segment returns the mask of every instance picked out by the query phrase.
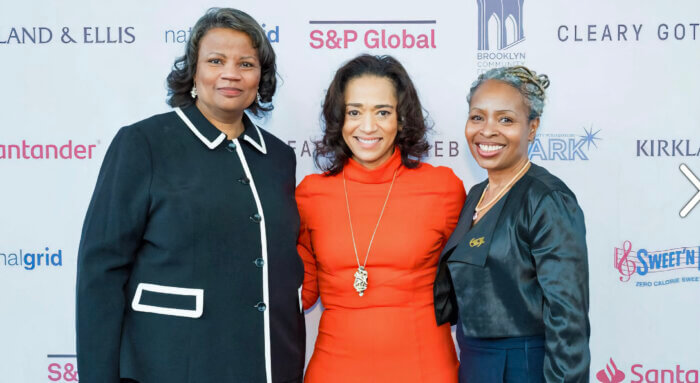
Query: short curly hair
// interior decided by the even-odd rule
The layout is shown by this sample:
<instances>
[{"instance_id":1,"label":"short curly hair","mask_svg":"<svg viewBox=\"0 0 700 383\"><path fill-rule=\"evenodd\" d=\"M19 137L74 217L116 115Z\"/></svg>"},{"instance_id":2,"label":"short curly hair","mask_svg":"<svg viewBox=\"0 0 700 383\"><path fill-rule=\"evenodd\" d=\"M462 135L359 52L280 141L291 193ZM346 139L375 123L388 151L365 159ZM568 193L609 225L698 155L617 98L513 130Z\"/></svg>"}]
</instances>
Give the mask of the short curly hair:
<instances>
[{"instance_id":1,"label":"short curly hair","mask_svg":"<svg viewBox=\"0 0 700 383\"><path fill-rule=\"evenodd\" d=\"M316 165L328 175L334 175L341 172L347 160L352 157L352 152L343 138L342 131L344 123L346 107L345 93L347 85L352 79L364 76L375 76L389 79L395 87L397 99L397 107L398 121L401 128L397 134L394 145L400 150L402 163L408 168L415 168L420 165L420 161L427 153L430 148L426 138L426 134L430 128L424 113L416 90L407 72L400 62L391 56L376 56L364 54L357 57L344 64L336 73L327 91L322 110L322 122L324 126L324 135L320 141L315 142L316 146L314 155Z\"/></svg>"},{"instance_id":2,"label":"short curly hair","mask_svg":"<svg viewBox=\"0 0 700 383\"><path fill-rule=\"evenodd\" d=\"M513 66L511 67L502 67L492 69L480 75L476 81L471 85L470 92L466 100L470 103L474 94L480 85L487 80L493 79L501 81L506 83L517 89L522 95L529 110L529 121L542 116L545 99L545 90L550 84L548 76L544 74L537 75L535 72L523 66Z\"/></svg>"},{"instance_id":3,"label":"short curly hair","mask_svg":"<svg viewBox=\"0 0 700 383\"><path fill-rule=\"evenodd\" d=\"M251 16L244 12L233 8L210 8L196 23L192 29L189 39L186 44L185 54L181 57L177 58L170 73L167 78L168 94L167 103L173 107L185 107L194 103L194 99L190 95L196 71L200 42L204 35L210 30L216 28L227 28L246 33L250 37L253 46L256 50L261 66L261 76L258 91L260 97L253 102L247 109L256 116L260 116L273 109L272 98L276 90L276 56L273 49L262 28Z\"/></svg>"}]
</instances>

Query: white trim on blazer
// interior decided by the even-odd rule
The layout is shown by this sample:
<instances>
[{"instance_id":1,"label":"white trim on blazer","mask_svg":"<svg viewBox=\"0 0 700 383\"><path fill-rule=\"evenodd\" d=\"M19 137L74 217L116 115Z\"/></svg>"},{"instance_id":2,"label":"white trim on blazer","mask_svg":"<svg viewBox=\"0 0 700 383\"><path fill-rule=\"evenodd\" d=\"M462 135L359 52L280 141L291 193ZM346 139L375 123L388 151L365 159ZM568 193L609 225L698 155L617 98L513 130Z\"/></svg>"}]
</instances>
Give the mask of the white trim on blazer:
<instances>
[{"instance_id":1,"label":"white trim on blazer","mask_svg":"<svg viewBox=\"0 0 700 383\"><path fill-rule=\"evenodd\" d=\"M204 289L198 289L166 286L147 283L139 283L132 301L132 309L136 311L191 318L200 318L203 312L203 301ZM149 305L140 303L141 298L143 291L147 291L166 294L189 296L195 297L196 304L194 310L180 309L171 308Z\"/></svg>"},{"instance_id":2,"label":"white trim on blazer","mask_svg":"<svg viewBox=\"0 0 700 383\"><path fill-rule=\"evenodd\" d=\"M232 140L236 145L235 149L240 159L246 176L250 181L249 185L251 189L257 208L257 212L261 218L259 223L260 227L261 245L261 256L263 260L262 274L263 286L263 303L267 306L263 313L264 321L264 340L265 362L266 377L267 383L272 383L270 331L270 311L269 288L267 247L266 228L266 222L261 202L257 190L253 176L249 168L239 141L237 138Z\"/></svg>"},{"instance_id":3,"label":"white trim on blazer","mask_svg":"<svg viewBox=\"0 0 700 383\"><path fill-rule=\"evenodd\" d=\"M223 142L226 137L226 135L222 132L214 141L210 141L203 135L199 131L190 120L179 107L174 108L176 113L196 136L210 149L214 149L222 142Z\"/></svg>"},{"instance_id":4,"label":"white trim on blazer","mask_svg":"<svg viewBox=\"0 0 700 383\"><path fill-rule=\"evenodd\" d=\"M209 141L194 125L179 107L174 108L176 113L183 121L187 126L195 135L198 138L210 149L214 149L226 139L226 135L222 132L214 141ZM267 154L266 145L262 134L257 125L253 124L258 136L260 143L257 142L251 137L246 134L243 134L243 139L251 144L255 148L263 154Z\"/></svg>"}]
</instances>

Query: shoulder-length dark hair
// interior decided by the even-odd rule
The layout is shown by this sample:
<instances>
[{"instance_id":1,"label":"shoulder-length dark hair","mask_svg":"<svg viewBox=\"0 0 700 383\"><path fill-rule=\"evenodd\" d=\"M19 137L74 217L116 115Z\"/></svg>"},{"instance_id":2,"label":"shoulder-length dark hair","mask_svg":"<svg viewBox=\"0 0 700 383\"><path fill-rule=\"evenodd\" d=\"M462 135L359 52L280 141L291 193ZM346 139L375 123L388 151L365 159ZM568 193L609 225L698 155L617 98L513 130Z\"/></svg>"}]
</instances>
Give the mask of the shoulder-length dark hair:
<instances>
[{"instance_id":1,"label":"shoulder-length dark hair","mask_svg":"<svg viewBox=\"0 0 700 383\"><path fill-rule=\"evenodd\" d=\"M196 23L192 29L189 40L186 45L185 55L175 60L171 73L167 76L168 96L168 104L173 107L185 107L195 103L190 94L196 69L200 43L203 36L210 30L214 28L228 28L246 33L250 38L255 49L256 49L261 66L261 76L258 91L260 99L253 102L247 109L258 117L274 108L271 102L276 89L276 55L262 28L251 16L244 12L233 8L210 8Z\"/></svg>"},{"instance_id":2,"label":"shoulder-length dark hair","mask_svg":"<svg viewBox=\"0 0 700 383\"><path fill-rule=\"evenodd\" d=\"M403 165L409 168L419 167L421 158L426 155L430 147L426 138L426 134L429 128L416 90L407 72L400 62L391 56L375 56L364 54L349 61L338 70L327 91L323 105L322 116L322 122L324 126L324 134L321 140L317 142L314 154L316 165L328 175L333 175L341 172L347 160L352 157L352 152L343 138L342 131L344 123L346 107L345 93L348 82L355 78L368 75L389 79L394 85L397 98L397 104L398 122L400 127L395 140L395 146L399 148Z\"/></svg>"}]
</instances>

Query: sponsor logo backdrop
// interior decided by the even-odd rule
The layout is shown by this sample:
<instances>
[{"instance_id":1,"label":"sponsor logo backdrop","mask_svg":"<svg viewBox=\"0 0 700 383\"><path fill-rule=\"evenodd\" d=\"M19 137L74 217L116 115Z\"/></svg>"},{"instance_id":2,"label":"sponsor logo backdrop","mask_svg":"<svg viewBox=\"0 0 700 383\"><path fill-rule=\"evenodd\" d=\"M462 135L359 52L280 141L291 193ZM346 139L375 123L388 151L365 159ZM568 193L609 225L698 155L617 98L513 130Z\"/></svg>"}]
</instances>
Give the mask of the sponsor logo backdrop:
<instances>
[{"instance_id":1,"label":"sponsor logo backdrop","mask_svg":"<svg viewBox=\"0 0 700 383\"><path fill-rule=\"evenodd\" d=\"M468 87L479 73L499 65L525 64L550 76L552 82L540 132L530 151L531 159L561 177L576 193L586 215L590 267L592 340L591 381L697 382L700 357L699 305L700 299L700 207L691 208L700 198L700 116L697 112L700 95L700 4L694 1L615 1L564 2L549 0L438 0L431 3L357 0L351 6L318 0L299 2L268 1L243 3L192 1L174 6L172 2L128 0L88 7L84 2L57 3L45 1L4 3L0 18L0 72L3 76L0 127L0 357L4 382L78 381L75 363L74 298L76 256L83 217L107 146L119 127L167 110L165 78L197 19L209 6L241 6L263 25L278 55L280 81L273 114L259 123L295 148L298 158L297 180L314 171L312 141L319 136L320 103L333 74L342 63L358 53L392 54L403 62L414 80L434 126L430 163L452 167L468 189L486 175L472 160L463 135ZM312 352L321 306L308 311L308 356Z\"/></svg>"}]
</instances>

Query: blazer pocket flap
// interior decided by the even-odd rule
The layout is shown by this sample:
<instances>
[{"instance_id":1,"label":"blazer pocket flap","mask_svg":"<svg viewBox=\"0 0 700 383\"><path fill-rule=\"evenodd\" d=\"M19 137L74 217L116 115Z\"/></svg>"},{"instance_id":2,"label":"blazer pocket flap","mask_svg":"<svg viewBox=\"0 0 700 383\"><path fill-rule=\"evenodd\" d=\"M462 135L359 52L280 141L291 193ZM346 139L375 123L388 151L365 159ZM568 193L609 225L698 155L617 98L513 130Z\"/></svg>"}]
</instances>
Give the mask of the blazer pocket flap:
<instances>
[{"instance_id":1,"label":"blazer pocket flap","mask_svg":"<svg viewBox=\"0 0 700 383\"><path fill-rule=\"evenodd\" d=\"M132 303L132 309L135 311L146 312L180 317L197 318L201 317L203 310L203 289L186 288L167 286L145 283L139 283L136 290Z\"/></svg>"},{"instance_id":2,"label":"blazer pocket flap","mask_svg":"<svg viewBox=\"0 0 700 383\"><path fill-rule=\"evenodd\" d=\"M477 266L484 267L488 253L488 246L472 246L468 243L462 241L454 250L448 259L448 263L457 262L466 263Z\"/></svg>"}]
</instances>

